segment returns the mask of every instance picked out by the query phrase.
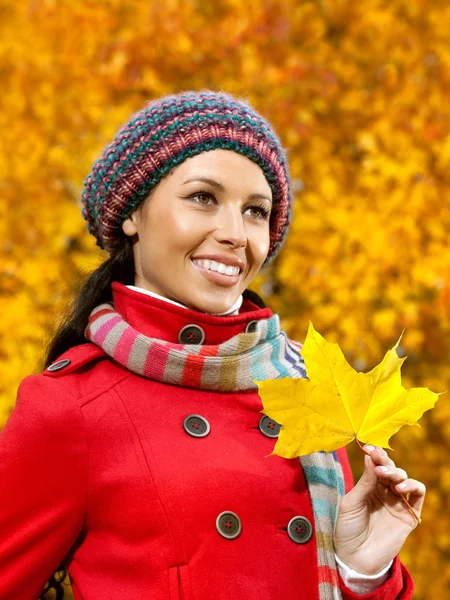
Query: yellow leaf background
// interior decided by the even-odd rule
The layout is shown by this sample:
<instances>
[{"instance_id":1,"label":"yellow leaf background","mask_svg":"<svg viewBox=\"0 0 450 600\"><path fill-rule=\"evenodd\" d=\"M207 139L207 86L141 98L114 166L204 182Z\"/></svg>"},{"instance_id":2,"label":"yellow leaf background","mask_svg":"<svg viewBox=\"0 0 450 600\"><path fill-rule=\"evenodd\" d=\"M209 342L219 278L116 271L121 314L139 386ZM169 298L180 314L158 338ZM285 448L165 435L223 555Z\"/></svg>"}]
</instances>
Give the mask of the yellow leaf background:
<instances>
[{"instance_id":1,"label":"yellow leaf background","mask_svg":"<svg viewBox=\"0 0 450 600\"><path fill-rule=\"evenodd\" d=\"M165 0L70 0L1 0L0 5L0 371L0 426L13 406L19 380L40 367L44 345L78 278L106 257L85 232L78 202L83 180L104 144L110 141L117 127L151 98L183 89L214 88L245 96L275 125L288 152L296 197L295 215L290 237L274 266L256 283L273 308L281 313L287 334L300 341L310 319L329 341L339 341L350 363L358 370L369 369L406 328L401 347L409 356L404 368L404 385L446 390L450 379L450 210L449 193L450 132L450 4L445 0L314 0L216 0ZM445 597L450 585L449 493L450 487L450 406L444 400L422 418L422 427L406 428L396 435L394 459L428 487L426 519L400 554L416 580L416 600ZM357 452L352 456L357 476L362 464Z\"/></svg>"}]
</instances>

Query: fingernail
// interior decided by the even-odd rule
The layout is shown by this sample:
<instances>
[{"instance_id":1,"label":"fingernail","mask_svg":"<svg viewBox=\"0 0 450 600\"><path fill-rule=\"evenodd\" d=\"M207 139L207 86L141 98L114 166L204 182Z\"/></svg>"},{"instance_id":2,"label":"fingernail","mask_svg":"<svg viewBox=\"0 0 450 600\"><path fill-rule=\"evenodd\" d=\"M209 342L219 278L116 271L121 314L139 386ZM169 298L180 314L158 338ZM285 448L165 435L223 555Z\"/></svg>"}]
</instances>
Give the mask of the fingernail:
<instances>
[{"instance_id":1,"label":"fingernail","mask_svg":"<svg viewBox=\"0 0 450 600\"><path fill-rule=\"evenodd\" d=\"M407 487L407 483L405 482L401 483L396 486L401 489L405 489Z\"/></svg>"},{"instance_id":2,"label":"fingernail","mask_svg":"<svg viewBox=\"0 0 450 600\"><path fill-rule=\"evenodd\" d=\"M373 445L365 445L364 448L365 449L370 452L371 452L376 449L375 448Z\"/></svg>"},{"instance_id":3,"label":"fingernail","mask_svg":"<svg viewBox=\"0 0 450 600\"><path fill-rule=\"evenodd\" d=\"M390 469L386 466L379 466L379 470L383 471L384 472L388 472L389 470Z\"/></svg>"}]
</instances>

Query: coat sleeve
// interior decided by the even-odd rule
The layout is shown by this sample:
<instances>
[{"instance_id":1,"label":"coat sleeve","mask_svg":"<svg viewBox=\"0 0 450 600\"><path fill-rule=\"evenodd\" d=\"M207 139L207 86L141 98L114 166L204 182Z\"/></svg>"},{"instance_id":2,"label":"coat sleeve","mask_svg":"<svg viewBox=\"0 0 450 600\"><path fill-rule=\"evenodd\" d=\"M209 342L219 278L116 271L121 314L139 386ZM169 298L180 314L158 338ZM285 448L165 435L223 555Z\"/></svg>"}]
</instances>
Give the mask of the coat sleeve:
<instances>
[{"instance_id":1,"label":"coat sleeve","mask_svg":"<svg viewBox=\"0 0 450 600\"><path fill-rule=\"evenodd\" d=\"M342 600L411 600L413 597L414 585L413 580L409 572L400 560L397 554L390 570L390 575L386 582L373 592L368 594L359 595L347 588L338 572L340 590L342 595ZM349 462L346 449L342 448L337 452L343 471L346 494L354 485L352 471Z\"/></svg>"},{"instance_id":2,"label":"coat sleeve","mask_svg":"<svg viewBox=\"0 0 450 600\"><path fill-rule=\"evenodd\" d=\"M84 419L77 401L63 386L64 379L56 380L40 375L29 375L19 385L15 407L0 435L0 599L5 600L34 600L39 598L47 581L64 559L83 527L86 510L88 468L88 451Z\"/></svg>"}]
</instances>

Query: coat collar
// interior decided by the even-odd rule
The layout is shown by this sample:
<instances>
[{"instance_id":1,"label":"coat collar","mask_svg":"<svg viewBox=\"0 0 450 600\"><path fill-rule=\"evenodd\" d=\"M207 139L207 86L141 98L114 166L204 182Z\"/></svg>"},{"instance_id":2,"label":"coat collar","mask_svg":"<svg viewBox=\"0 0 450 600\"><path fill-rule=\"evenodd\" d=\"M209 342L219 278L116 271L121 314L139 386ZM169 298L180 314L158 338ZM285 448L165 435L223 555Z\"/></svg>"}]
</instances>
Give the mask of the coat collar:
<instances>
[{"instance_id":1,"label":"coat collar","mask_svg":"<svg viewBox=\"0 0 450 600\"><path fill-rule=\"evenodd\" d=\"M167 303L172 304L179 306L183 308L188 308L182 304L166 298L148 290L134 286L130 285L126 285L127 288L136 290L138 293L149 295L158 299L162 300ZM227 311L223 313L219 313L215 316L231 316L239 314L239 310L242 304L243 300L242 294L237 300L233 306Z\"/></svg>"},{"instance_id":2,"label":"coat collar","mask_svg":"<svg viewBox=\"0 0 450 600\"><path fill-rule=\"evenodd\" d=\"M202 329L205 335L204 344L213 345L220 344L240 333L244 333L249 322L264 319L272 317L272 312L269 308L261 309L245 298L238 316L214 316L177 306L128 288L120 282L112 282L112 296L114 307L130 325L144 335L170 342L178 343L178 337L181 330L188 325L197 325Z\"/></svg>"}]
</instances>

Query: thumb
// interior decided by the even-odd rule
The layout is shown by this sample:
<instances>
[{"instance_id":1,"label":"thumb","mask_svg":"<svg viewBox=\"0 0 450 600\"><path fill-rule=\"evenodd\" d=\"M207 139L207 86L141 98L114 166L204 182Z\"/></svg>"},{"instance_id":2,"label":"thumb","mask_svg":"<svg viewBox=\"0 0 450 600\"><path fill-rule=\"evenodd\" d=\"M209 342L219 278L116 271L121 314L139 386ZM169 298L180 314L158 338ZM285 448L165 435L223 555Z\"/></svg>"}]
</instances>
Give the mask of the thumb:
<instances>
[{"instance_id":1,"label":"thumb","mask_svg":"<svg viewBox=\"0 0 450 600\"><path fill-rule=\"evenodd\" d=\"M368 494L375 490L376 486L378 482L378 478L375 472L375 465L372 460L370 456L366 455L364 457L364 463L365 469L361 477L354 487L352 491L353 495L361 499L365 498Z\"/></svg>"}]
</instances>

